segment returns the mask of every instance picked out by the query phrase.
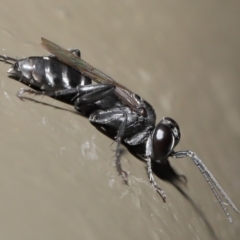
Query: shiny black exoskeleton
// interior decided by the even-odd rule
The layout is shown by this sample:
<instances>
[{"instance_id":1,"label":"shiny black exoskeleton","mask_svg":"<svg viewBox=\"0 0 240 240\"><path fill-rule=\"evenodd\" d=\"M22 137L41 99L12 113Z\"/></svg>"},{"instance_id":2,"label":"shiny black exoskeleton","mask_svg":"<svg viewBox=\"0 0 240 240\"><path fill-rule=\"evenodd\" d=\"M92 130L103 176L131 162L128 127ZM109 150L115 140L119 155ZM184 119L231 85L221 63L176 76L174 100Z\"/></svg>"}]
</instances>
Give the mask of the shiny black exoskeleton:
<instances>
[{"instance_id":1,"label":"shiny black exoskeleton","mask_svg":"<svg viewBox=\"0 0 240 240\"><path fill-rule=\"evenodd\" d=\"M93 67L82 59L78 50L66 50L53 43L46 39L42 39L42 44L52 55L45 57L31 57L18 60L13 58L0 55L0 60L13 66L7 72L12 76L18 79L33 89L21 89L17 95L21 98L24 93L30 93L38 95L46 95L67 103L73 105L77 111L86 116L92 124L111 137L115 139L117 145L115 154L117 170L127 184L127 173L122 169L120 161L120 143L123 143L130 148L137 149L135 154L141 156L147 163L148 176L151 183L154 188L165 201L166 196L163 190L157 186L152 173L152 161L160 162L167 162L169 157L179 158L190 157L197 166L209 184L215 196L226 215L229 221L232 221L225 204L220 197L220 193L230 206L239 213L239 211L224 191L210 172L193 151L181 151L175 152L174 149L180 140L180 130L178 124L172 119L167 117L162 119L156 126L156 116L155 111L149 103L99 70Z\"/></svg>"}]
</instances>

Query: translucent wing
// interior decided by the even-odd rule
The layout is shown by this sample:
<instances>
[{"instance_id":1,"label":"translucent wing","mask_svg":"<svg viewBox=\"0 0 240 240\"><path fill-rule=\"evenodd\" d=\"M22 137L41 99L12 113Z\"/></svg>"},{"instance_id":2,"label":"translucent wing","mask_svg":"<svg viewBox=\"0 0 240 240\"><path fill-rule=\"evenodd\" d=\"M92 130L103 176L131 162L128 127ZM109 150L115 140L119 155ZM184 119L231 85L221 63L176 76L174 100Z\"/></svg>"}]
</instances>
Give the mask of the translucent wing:
<instances>
[{"instance_id":1,"label":"translucent wing","mask_svg":"<svg viewBox=\"0 0 240 240\"><path fill-rule=\"evenodd\" d=\"M109 76L105 74L101 71L95 68L91 65L85 61L83 59L76 56L69 51L64 49L52 42L44 38L41 38L42 42L42 46L61 61L82 73L84 75L90 78L97 83L112 84L116 87L114 93L119 99L122 102L129 107L134 111L139 111L137 110L142 107L138 100L135 98L135 94L125 87L114 80Z\"/></svg>"}]
</instances>

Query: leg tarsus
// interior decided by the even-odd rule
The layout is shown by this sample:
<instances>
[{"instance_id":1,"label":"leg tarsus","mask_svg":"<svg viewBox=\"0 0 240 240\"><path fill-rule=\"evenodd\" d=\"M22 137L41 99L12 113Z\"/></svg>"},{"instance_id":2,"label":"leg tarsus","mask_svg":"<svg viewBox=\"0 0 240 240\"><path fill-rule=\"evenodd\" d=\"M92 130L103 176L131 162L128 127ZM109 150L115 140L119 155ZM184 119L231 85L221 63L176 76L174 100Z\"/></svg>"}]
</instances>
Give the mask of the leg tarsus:
<instances>
[{"instance_id":1,"label":"leg tarsus","mask_svg":"<svg viewBox=\"0 0 240 240\"><path fill-rule=\"evenodd\" d=\"M122 178L124 182L124 183L128 185L128 176L127 172L122 169L120 158L120 146L122 138L124 134L127 123L127 116L125 113L124 117L125 117L120 126L118 130L118 132L116 138L116 142L117 144L115 153L116 161L116 165L117 171Z\"/></svg>"},{"instance_id":2,"label":"leg tarsus","mask_svg":"<svg viewBox=\"0 0 240 240\"><path fill-rule=\"evenodd\" d=\"M0 61L4 62L8 64L13 64L17 62L18 60L16 58L8 57L10 56L0 55Z\"/></svg>"},{"instance_id":3,"label":"leg tarsus","mask_svg":"<svg viewBox=\"0 0 240 240\"><path fill-rule=\"evenodd\" d=\"M164 202L166 202L166 195L164 191L159 187L157 185L154 179L152 169L151 162L151 158L148 158L147 161L147 171L150 182L152 186L159 195L160 195Z\"/></svg>"},{"instance_id":4,"label":"leg tarsus","mask_svg":"<svg viewBox=\"0 0 240 240\"><path fill-rule=\"evenodd\" d=\"M17 97L21 100L23 101L24 98L23 95L25 93L33 94L38 95L45 95L44 92L40 91L36 91L32 89L27 89L21 88L17 93Z\"/></svg>"}]
</instances>

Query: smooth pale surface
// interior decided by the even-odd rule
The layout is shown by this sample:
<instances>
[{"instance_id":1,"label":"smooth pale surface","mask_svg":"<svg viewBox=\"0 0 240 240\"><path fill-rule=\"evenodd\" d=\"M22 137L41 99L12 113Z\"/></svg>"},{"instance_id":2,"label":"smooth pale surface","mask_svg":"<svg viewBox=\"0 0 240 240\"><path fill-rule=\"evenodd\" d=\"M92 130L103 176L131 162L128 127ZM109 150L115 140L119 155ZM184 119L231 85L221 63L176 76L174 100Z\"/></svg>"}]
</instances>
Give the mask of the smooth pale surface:
<instances>
[{"instance_id":1,"label":"smooth pale surface","mask_svg":"<svg viewBox=\"0 0 240 240\"><path fill-rule=\"evenodd\" d=\"M240 119L240 73L239 66L240 60L239 1L162 1L156 0L149 2L141 0L137 1L62 1L50 0L46 2L25 0L20 2L12 1L2 1L0 9L0 53L15 57L31 56L49 54L39 45L41 36L49 39L66 48L80 48L84 59L140 95L150 102L155 109L159 120L164 116L168 116L176 120L180 126L182 138L177 149L190 149L197 152L200 157L235 203L240 207L240 163L239 159ZM157 183L167 192L167 203L163 203L161 199L149 186L144 163L139 161L126 151L122 158L123 168L130 172L130 187L125 186L115 170L110 147L112 141L100 133L82 117L71 112L29 101L20 101L15 94L23 85L6 77L7 65L0 64L0 235L0 239L10 240L47 239L175 239L238 239L240 232L240 216L231 211L235 223L229 224L213 196L207 184L193 163L188 159L170 160L173 167L188 178L188 187L181 186L189 200L170 184L157 178ZM70 110L70 107L48 98L34 97L39 101Z\"/></svg>"}]
</instances>

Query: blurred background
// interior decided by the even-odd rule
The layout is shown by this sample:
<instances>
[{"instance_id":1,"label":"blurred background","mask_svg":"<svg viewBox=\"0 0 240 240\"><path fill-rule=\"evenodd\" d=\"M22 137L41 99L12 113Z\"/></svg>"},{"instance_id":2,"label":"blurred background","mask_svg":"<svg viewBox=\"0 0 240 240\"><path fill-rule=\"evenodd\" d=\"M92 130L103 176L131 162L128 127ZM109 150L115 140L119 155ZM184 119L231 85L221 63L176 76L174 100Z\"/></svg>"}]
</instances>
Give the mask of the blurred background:
<instances>
[{"instance_id":1,"label":"blurred background","mask_svg":"<svg viewBox=\"0 0 240 240\"><path fill-rule=\"evenodd\" d=\"M239 159L240 119L240 72L239 68L240 58L239 1L232 1L161 1L125 0L120 2L107 0L70 1L14 1L1 1L0 14L0 54L21 58L29 56L49 55L40 45L40 38L45 37L65 48L80 48L83 58L147 100L155 108L159 121L163 116L168 116L176 120L180 126L182 138L176 150L189 149L197 153L236 205L240 208L240 163ZM230 210L234 223L229 224L206 182L190 159L170 159L171 166L180 174L184 174L188 180L187 186L181 185L177 188L169 182L156 179L158 185L164 189L167 195L167 202L163 203L161 199L149 185L144 162L139 161L126 150L122 157L123 168L129 172L129 186L125 186L116 172L114 165L112 141L100 133L84 118L74 113L71 107L46 97L32 97L37 101L20 101L15 94L23 85L7 77L8 65L0 63L0 188L0 239L73 239L238 239L240 232L240 216Z\"/></svg>"}]
</instances>

